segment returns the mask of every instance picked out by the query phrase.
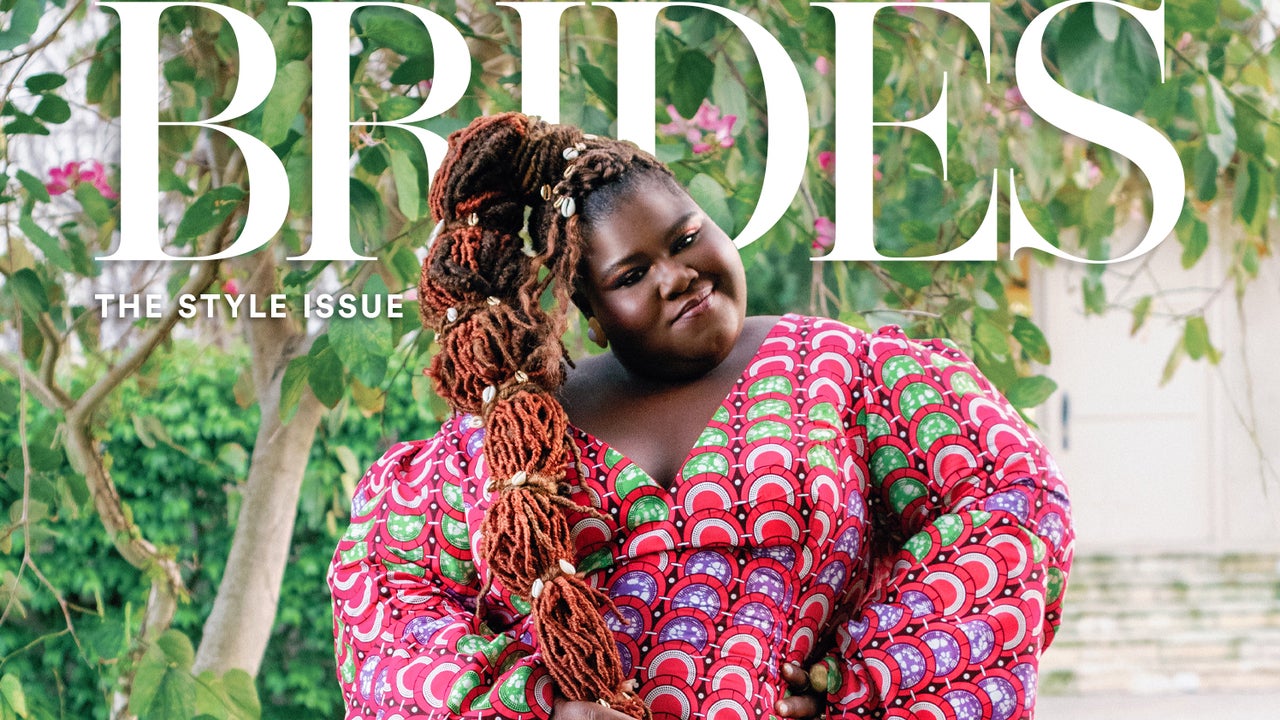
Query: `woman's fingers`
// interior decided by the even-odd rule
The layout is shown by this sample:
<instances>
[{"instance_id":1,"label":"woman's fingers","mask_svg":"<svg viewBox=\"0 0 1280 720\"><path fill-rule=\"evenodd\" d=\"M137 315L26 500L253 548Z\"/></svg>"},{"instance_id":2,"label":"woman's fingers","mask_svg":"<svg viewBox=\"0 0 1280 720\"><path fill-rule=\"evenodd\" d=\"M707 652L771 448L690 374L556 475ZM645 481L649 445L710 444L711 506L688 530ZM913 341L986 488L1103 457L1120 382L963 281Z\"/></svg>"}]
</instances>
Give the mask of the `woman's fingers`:
<instances>
[{"instance_id":1,"label":"woman's fingers","mask_svg":"<svg viewBox=\"0 0 1280 720\"><path fill-rule=\"evenodd\" d=\"M629 716L594 702L582 701L571 701L563 699L558 699L555 704L552 720L635 720Z\"/></svg>"},{"instance_id":2,"label":"woman's fingers","mask_svg":"<svg viewBox=\"0 0 1280 720\"><path fill-rule=\"evenodd\" d=\"M823 709L823 704L815 697L811 695L796 695L778 700L774 706L779 716L789 718L816 718L821 716Z\"/></svg>"},{"instance_id":3,"label":"woman's fingers","mask_svg":"<svg viewBox=\"0 0 1280 720\"><path fill-rule=\"evenodd\" d=\"M783 678L793 690L803 690L808 688L809 684L809 679L808 674L803 667L795 663L787 662L782 665L781 672Z\"/></svg>"}]
</instances>

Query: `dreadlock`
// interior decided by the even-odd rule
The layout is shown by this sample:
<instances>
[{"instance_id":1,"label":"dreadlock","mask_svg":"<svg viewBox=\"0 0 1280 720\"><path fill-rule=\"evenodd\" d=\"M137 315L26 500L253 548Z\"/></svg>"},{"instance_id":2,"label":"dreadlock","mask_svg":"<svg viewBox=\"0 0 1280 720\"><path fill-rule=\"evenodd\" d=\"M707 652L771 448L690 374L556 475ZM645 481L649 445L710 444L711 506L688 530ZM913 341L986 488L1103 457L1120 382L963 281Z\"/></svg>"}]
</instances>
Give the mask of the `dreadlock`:
<instances>
[{"instance_id":1,"label":"dreadlock","mask_svg":"<svg viewBox=\"0 0 1280 720\"><path fill-rule=\"evenodd\" d=\"M428 202L439 224L423 267L418 291L423 324L436 329L441 347L428 370L440 395L458 412L478 413L485 421L484 451L493 480L487 490L496 494L482 521L480 548L494 579L511 592L531 597L536 633L550 673L561 694L571 700L604 701L613 708L640 720L652 717L645 703L629 690L612 634L600 610L613 605L608 596L579 577L566 511L596 513L563 497L560 489L575 455L567 417L555 394L564 381L566 354L562 341L577 272L585 247L581 210L588 193L653 171L670 178L665 166L630 143L588 136L572 126L554 125L515 112L480 118L449 137L449 150L432 183ZM529 243L521 241L527 210ZM553 302L544 310L542 299L549 289Z\"/></svg>"}]
</instances>

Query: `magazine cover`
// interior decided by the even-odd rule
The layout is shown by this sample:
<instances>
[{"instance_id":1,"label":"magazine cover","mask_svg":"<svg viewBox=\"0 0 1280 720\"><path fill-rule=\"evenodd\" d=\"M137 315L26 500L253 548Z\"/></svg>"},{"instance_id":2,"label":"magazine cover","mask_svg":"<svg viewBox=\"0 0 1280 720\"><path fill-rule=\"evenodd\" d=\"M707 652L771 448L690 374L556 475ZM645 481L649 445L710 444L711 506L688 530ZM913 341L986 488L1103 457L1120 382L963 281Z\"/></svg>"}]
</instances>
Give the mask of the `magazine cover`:
<instances>
[{"instance_id":1,"label":"magazine cover","mask_svg":"<svg viewBox=\"0 0 1280 720\"><path fill-rule=\"evenodd\" d=\"M882 717L954 719L1272 717L1280 697L1280 384L1280 268L1275 257L1280 167L1280 4L1272 0L995 0L991 2L491 2L487 0L380 2L0 0L0 480L0 718L652 718ZM688 326L747 316L708 364L621 300L651 289ZM703 285L694 252L741 286ZM636 461L585 431L613 440L638 431ZM688 398L729 371L710 403ZM555 474L518 464L540 452Z\"/></svg>"}]
</instances>

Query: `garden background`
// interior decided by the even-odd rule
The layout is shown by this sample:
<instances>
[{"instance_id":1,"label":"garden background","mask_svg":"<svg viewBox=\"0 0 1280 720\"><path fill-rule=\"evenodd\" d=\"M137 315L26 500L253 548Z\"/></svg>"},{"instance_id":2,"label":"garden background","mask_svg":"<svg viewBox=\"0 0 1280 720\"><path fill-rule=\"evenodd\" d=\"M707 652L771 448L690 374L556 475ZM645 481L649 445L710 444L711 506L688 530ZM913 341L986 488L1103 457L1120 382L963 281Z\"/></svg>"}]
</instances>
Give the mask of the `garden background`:
<instances>
[{"instance_id":1,"label":"garden background","mask_svg":"<svg viewBox=\"0 0 1280 720\"><path fill-rule=\"evenodd\" d=\"M114 13L85 0L0 0L0 214L0 419L0 701L0 718L340 717L325 572L359 474L392 441L430 435L445 410L420 372L432 354L431 335L418 327L412 292L431 222L424 199L432 167L408 133L358 123L352 128L351 223L358 250L377 262L289 263L307 244L313 199L309 194L311 53L308 13L277 0L223 2L255 18L273 40L278 67L273 91L261 107L230 124L267 142L289 170L290 204L285 228L266 250L222 262L100 262L119 239L120 36ZM808 95L810 159L803 183L785 219L745 250L753 313L814 312L867 328L895 321L917 336L952 336L1061 452L1082 522L1081 561L1067 595L1066 630L1046 658L1045 693L1280 691L1280 537L1276 517L1279 383L1265 373L1280 346L1275 245L1280 136L1276 5L1259 0L1188 0L1164 6L1163 62L1135 21L1113 7L1086 3L1053 22L1043 54L1052 74L1072 91L1139 118L1171 140L1185 168L1187 201L1175 234L1153 255L1113 267L1060 262L1029 252L1007 259L1008 221L1001 221L999 262L812 262L832 245L835 162L849 162L834 145L834 32L831 15L803 0L719 2L767 27L792 57ZM1025 25L1052 1L1000 0L992 3L991 83L973 34L947 14L900 4L877 15L872 103L877 120L918 118L934 107L948 73L948 177L932 144L912 130L880 128L866 172L875 176L876 242L885 254L928 256L954 246L974 232L987 209L993 169L1015 167L1022 208L1044 237L1082 257L1118 257L1143 233L1151 201L1146 180L1122 155L1066 135L1029 111L1013 83L1012 59ZM710 215L732 233L745 226L760 190L766 137L760 73L738 29L711 12L680 6L661 15L656 52L658 151ZM244 162L226 135L185 126L161 129L161 231L173 255L209 255L235 238L250 197ZM417 108L440 72L419 21L396 8L364 7L354 14L350 60L352 121L398 118ZM286 294L295 309L307 293L405 294L404 320L179 319L171 302L160 319L102 318L94 293ZM234 38L215 12L180 6L161 17L161 119L195 121L225 108L241 73ZM470 91L451 111L422 125L443 135L483 113L520 108L519 16L484 0L422 3L463 33L472 55ZM614 16L603 8L573 8L561 23L561 120L611 134L618 95ZM1177 453L1202 438L1213 440L1189 468ZM1129 425L1089 424L1091 402ZM1001 218L1008 217L1008 183L997 190ZM579 327L566 342L585 353Z\"/></svg>"}]
</instances>

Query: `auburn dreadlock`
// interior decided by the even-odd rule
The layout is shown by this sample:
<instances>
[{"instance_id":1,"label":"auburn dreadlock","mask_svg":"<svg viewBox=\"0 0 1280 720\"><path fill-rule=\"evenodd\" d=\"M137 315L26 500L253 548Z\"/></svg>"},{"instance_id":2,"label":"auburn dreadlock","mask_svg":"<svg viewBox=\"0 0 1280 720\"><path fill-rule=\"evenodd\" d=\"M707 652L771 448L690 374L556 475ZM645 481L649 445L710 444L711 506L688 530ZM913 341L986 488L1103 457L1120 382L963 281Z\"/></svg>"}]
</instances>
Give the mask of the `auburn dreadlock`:
<instances>
[{"instance_id":1,"label":"auburn dreadlock","mask_svg":"<svg viewBox=\"0 0 1280 720\"><path fill-rule=\"evenodd\" d=\"M440 223L422 269L419 293L423 323L437 332L441 347L429 369L439 394L458 412L479 413L486 423L484 449L495 496L482 522L480 551L493 578L509 591L531 598L537 635L547 666L562 695L571 700L603 700L615 709L642 720L652 716L645 703L629 691L613 637L600 610L613 605L607 596L578 577L566 510L593 512L561 496L561 485L574 454L566 413L554 395L563 382L566 355L562 340L577 271L585 249L582 208L589 193L650 171L671 177L665 166L630 143L588 136L572 126L552 125L516 112L481 118L449 137L449 150L431 185L429 200L432 214ZM542 300L549 288L554 303L544 311ZM521 241L527 209L529 243Z\"/></svg>"}]
</instances>

